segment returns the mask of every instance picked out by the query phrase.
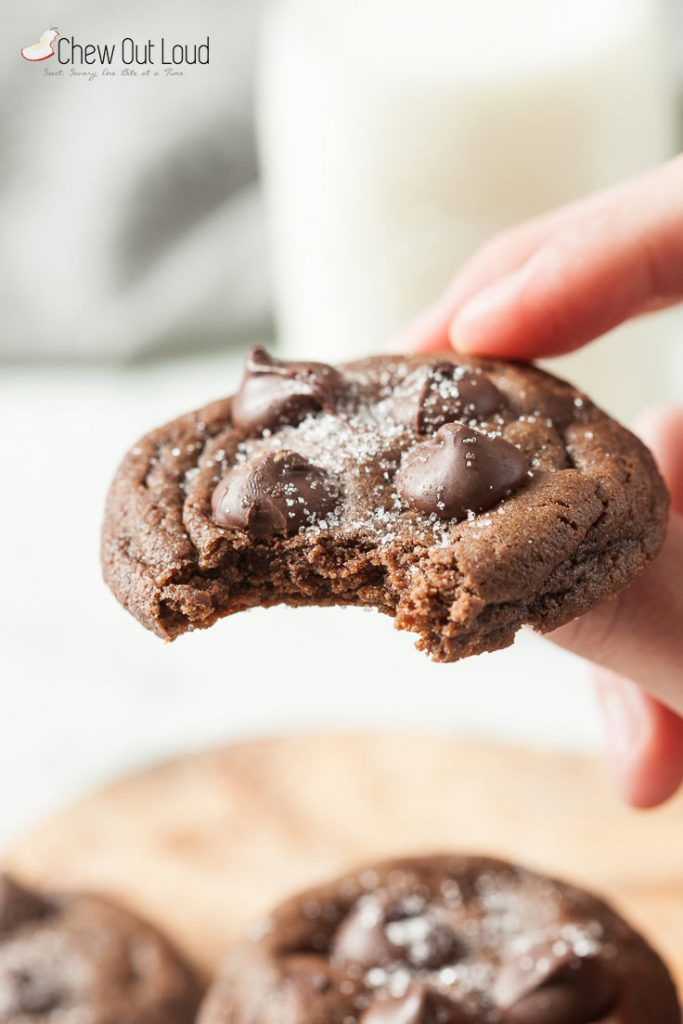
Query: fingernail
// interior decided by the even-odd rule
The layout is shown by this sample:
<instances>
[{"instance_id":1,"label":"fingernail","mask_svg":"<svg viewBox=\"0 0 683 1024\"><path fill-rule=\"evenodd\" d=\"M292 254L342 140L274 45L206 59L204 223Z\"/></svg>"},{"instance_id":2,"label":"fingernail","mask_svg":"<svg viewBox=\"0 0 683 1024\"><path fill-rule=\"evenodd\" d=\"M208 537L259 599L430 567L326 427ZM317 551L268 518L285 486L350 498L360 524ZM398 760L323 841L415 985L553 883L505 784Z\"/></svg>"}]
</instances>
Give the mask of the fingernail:
<instances>
[{"instance_id":1,"label":"fingernail","mask_svg":"<svg viewBox=\"0 0 683 1024\"><path fill-rule=\"evenodd\" d=\"M516 271L484 289L466 302L451 322L449 329L450 340L456 351L463 352L484 351L489 341L495 343L496 331L509 314L510 306L519 288L520 271Z\"/></svg>"},{"instance_id":2,"label":"fingernail","mask_svg":"<svg viewBox=\"0 0 683 1024\"><path fill-rule=\"evenodd\" d=\"M389 354L397 354L414 349L420 337L420 318L416 317L407 324L398 332L385 341L382 346L382 350Z\"/></svg>"},{"instance_id":3,"label":"fingernail","mask_svg":"<svg viewBox=\"0 0 683 1024\"><path fill-rule=\"evenodd\" d=\"M442 350L445 346L445 329L447 321L439 304L435 304L424 309L419 313L396 335L386 344L386 350L390 352L428 352Z\"/></svg>"}]
</instances>

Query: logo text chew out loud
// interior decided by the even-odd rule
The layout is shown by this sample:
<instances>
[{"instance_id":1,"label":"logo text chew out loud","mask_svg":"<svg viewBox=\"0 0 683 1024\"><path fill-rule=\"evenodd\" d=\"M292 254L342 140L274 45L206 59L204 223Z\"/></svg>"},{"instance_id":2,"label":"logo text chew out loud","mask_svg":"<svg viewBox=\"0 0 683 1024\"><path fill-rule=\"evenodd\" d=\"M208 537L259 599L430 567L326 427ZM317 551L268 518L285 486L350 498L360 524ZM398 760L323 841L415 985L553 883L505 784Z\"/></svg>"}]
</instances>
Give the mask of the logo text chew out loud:
<instances>
[{"instance_id":1,"label":"logo text chew out loud","mask_svg":"<svg viewBox=\"0 0 683 1024\"><path fill-rule=\"evenodd\" d=\"M108 66L119 62L127 66L171 66L205 64L210 64L210 40L208 35L203 43L189 43L169 42L163 37L158 40L137 41L131 37L125 37L117 43L84 43L71 36L61 36L56 44L56 54L59 64L84 65L101 65Z\"/></svg>"}]
</instances>

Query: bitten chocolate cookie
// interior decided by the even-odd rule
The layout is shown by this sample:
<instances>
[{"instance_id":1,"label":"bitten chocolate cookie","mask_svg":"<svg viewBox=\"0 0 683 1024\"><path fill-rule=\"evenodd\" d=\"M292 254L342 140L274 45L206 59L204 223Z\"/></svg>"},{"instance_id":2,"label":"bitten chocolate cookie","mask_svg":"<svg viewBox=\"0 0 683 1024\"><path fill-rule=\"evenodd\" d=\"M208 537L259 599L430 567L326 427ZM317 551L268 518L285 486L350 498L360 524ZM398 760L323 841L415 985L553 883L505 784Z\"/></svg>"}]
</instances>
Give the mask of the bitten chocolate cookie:
<instances>
[{"instance_id":1,"label":"bitten chocolate cookie","mask_svg":"<svg viewBox=\"0 0 683 1024\"><path fill-rule=\"evenodd\" d=\"M605 902L576 888L500 861L474 857L441 856L393 861L370 867L295 897L257 924L233 951L202 1007L197 1024L651 1024L681 1024L681 1011L672 979L658 955Z\"/></svg>"},{"instance_id":2,"label":"bitten chocolate cookie","mask_svg":"<svg viewBox=\"0 0 683 1024\"><path fill-rule=\"evenodd\" d=\"M166 940L155 929L114 904L99 897L80 894L43 894L23 887L6 875L0 875L0 1022L6 1024L192 1024L201 995L197 979Z\"/></svg>"},{"instance_id":3,"label":"bitten chocolate cookie","mask_svg":"<svg viewBox=\"0 0 683 1024\"><path fill-rule=\"evenodd\" d=\"M397 627L418 633L418 646L441 662L507 646L523 623L545 633L620 591L655 555L664 539L668 497L650 454L638 440L569 385L529 365L469 359L375 357L336 368L313 362L281 362L257 347L250 355L238 394L181 417L144 437L126 456L112 484L107 503L102 550L105 579L121 602L145 625L165 639L210 625L222 616L257 605L370 605L394 617Z\"/></svg>"}]
</instances>

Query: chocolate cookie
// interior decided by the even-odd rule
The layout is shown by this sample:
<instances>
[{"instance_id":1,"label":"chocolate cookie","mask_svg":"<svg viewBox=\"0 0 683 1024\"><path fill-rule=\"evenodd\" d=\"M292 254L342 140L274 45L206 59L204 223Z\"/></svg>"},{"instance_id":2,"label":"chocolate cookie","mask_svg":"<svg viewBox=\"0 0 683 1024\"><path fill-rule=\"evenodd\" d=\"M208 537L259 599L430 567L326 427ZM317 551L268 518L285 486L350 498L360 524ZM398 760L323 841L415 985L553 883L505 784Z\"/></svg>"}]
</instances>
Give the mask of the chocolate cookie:
<instances>
[{"instance_id":1,"label":"chocolate cookie","mask_svg":"<svg viewBox=\"0 0 683 1024\"><path fill-rule=\"evenodd\" d=\"M620 591L658 552L665 530L668 498L651 456L641 442L569 385L529 365L470 359L377 357L334 368L315 362L284 363L255 348L237 394L182 417L144 437L125 457L109 492L103 535L103 575L118 598L143 624L165 639L212 624L220 617L257 605L349 604L374 607L393 616L398 627L419 633L418 646L442 662L509 645L523 623L545 633Z\"/></svg>"},{"instance_id":2,"label":"chocolate cookie","mask_svg":"<svg viewBox=\"0 0 683 1024\"><path fill-rule=\"evenodd\" d=\"M193 1021L200 998L200 985L187 965L158 931L119 907L99 897L80 894L46 895L27 889L5 875L0 875L0 1022L8 1024L189 1024Z\"/></svg>"},{"instance_id":3,"label":"chocolate cookie","mask_svg":"<svg viewBox=\"0 0 683 1024\"><path fill-rule=\"evenodd\" d=\"M256 925L232 952L199 1013L198 1024L651 1024L681 1024L681 1011L672 979L658 955L604 902L576 888L500 861L473 857L442 856L392 861L367 868L293 898Z\"/></svg>"}]
</instances>

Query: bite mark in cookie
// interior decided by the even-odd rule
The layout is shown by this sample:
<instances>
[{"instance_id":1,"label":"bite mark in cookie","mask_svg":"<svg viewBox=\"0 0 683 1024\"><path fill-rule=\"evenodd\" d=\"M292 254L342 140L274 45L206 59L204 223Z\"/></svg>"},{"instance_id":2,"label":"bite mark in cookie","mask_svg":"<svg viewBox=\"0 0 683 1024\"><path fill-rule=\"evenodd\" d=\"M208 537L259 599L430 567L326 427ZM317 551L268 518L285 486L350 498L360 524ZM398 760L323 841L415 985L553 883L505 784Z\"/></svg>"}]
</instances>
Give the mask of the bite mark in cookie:
<instances>
[{"instance_id":1,"label":"bite mark in cookie","mask_svg":"<svg viewBox=\"0 0 683 1024\"><path fill-rule=\"evenodd\" d=\"M397 627L418 633L418 646L439 662L506 646L524 623L545 633L617 593L651 561L662 544L667 516L667 495L653 461L641 442L569 385L530 366L492 360L422 357L376 357L336 368L313 362L287 363L253 350L238 394L180 418L144 437L125 458L109 491L103 534L103 574L119 599L142 623L166 639L213 624L218 618L256 605L353 605L375 608L394 617Z\"/></svg>"}]
</instances>

